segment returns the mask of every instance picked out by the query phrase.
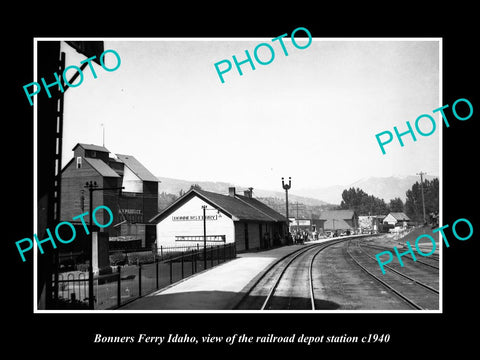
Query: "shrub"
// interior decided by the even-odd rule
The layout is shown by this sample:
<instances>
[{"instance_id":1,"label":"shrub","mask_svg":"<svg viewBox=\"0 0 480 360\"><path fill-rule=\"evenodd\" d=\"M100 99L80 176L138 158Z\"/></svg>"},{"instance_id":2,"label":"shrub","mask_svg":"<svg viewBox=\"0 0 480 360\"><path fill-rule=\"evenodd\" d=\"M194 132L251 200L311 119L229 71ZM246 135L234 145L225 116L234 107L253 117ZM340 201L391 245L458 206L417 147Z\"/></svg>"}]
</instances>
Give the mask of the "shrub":
<instances>
[{"instance_id":1,"label":"shrub","mask_svg":"<svg viewBox=\"0 0 480 360\"><path fill-rule=\"evenodd\" d=\"M154 261L154 257L152 253L153 252L140 252L136 253L129 253L128 256L129 264L135 264L140 263L138 264L150 263Z\"/></svg>"}]
</instances>

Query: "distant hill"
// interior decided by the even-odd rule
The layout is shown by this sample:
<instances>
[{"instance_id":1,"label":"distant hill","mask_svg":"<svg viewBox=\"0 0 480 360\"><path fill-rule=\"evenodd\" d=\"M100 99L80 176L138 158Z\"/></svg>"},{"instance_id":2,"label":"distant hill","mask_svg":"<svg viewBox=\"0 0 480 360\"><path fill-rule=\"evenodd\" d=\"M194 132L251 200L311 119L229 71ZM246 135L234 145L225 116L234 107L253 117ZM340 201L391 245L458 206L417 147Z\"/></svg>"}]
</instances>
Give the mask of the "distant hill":
<instances>
[{"instance_id":1,"label":"distant hill","mask_svg":"<svg viewBox=\"0 0 480 360\"><path fill-rule=\"evenodd\" d=\"M183 180L171 178L161 177L157 177L161 183L159 185L159 192L162 192L179 195L180 191L188 191L193 184L198 184L203 190L210 191L220 193L228 193L228 188L234 186L233 184L222 182L200 181Z\"/></svg>"},{"instance_id":2,"label":"distant hill","mask_svg":"<svg viewBox=\"0 0 480 360\"><path fill-rule=\"evenodd\" d=\"M406 197L406 191L410 189L415 182L420 181L419 176L411 175L407 176L371 177L363 178L357 181L347 185L336 185L332 186L307 189L302 189L296 192L296 194L317 198L332 204L339 204L342 199L341 195L344 189L348 189L352 187L361 189L370 195L383 199L388 203L392 199L398 197L405 201ZM431 180L438 177L436 176L425 175L425 179Z\"/></svg>"},{"instance_id":3,"label":"distant hill","mask_svg":"<svg viewBox=\"0 0 480 360\"><path fill-rule=\"evenodd\" d=\"M352 187L361 189L368 194L383 199L388 203L392 199L398 197L405 201L406 197L406 191L410 189L415 182L419 181L419 177L414 175L409 176L373 177L364 178L347 185L336 185L324 187L305 189L292 189L289 193L289 207L291 216L295 216L297 212L295 203L300 203L298 213L300 217L312 213L316 214L323 208L331 208L335 205L339 205L342 199L341 195L344 190ZM159 209L165 208L179 195L181 191L185 192L189 190L192 185L197 184L204 190L219 193L228 194L228 187L236 187L237 193L242 194L247 187L237 186L231 183L223 182L185 180L162 177L157 177L161 182L159 185L159 193L164 194L159 201ZM284 191L274 191L254 188L253 193L255 197L260 199L281 213L285 213L285 195ZM430 180L437 177L428 175L424 178Z\"/></svg>"},{"instance_id":4,"label":"distant hill","mask_svg":"<svg viewBox=\"0 0 480 360\"><path fill-rule=\"evenodd\" d=\"M184 192L188 191L192 185L197 184L204 190L224 194L228 194L228 187L236 187L236 192L242 195L247 188L224 182L196 181L178 179L162 177L157 177L161 182L159 185L159 210L164 209L179 196L181 191ZM331 207L331 205L324 201L313 197L295 195L289 193L289 203L292 210L296 215L296 207L295 203L299 203L299 216L310 216L311 212L318 213L319 208ZM253 188L253 195L283 214L285 213L285 195L284 191L273 191Z\"/></svg>"},{"instance_id":5,"label":"distant hill","mask_svg":"<svg viewBox=\"0 0 480 360\"><path fill-rule=\"evenodd\" d=\"M159 193L163 192L178 195L182 189L183 192L188 191L192 185L197 184L204 190L219 193L228 194L228 187L236 187L237 193L242 194L244 190L247 190L247 187L237 186L233 184L224 182L198 181L185 180L162 177L157 177L161 182L159 185ZM316 206L327 205L327 202L317 198L305 196L301 196L293 194L289 195L289 200L293 202L299 202L308 205ZM277 198L284 199L285 195L284 191L275 191L259 189L254 188L253 191L254 196L258 198Z\"/></svg>"}]
</instances>

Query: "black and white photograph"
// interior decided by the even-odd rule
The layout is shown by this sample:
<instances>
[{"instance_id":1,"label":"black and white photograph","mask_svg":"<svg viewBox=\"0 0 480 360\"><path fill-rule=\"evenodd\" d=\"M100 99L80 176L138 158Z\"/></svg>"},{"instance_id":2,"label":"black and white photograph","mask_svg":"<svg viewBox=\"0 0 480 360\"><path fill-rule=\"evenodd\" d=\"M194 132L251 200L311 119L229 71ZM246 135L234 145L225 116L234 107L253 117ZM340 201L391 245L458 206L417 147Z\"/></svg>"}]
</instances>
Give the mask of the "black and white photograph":
<instances>
[{"instance_id":1,"label":"black and white photograph","mask_svg":"<svg viewBox=\"0 0 480 360\"><path fill-rule=\"evenodd\" d=\"M440 348L449 338L453 345L474 335L446 334L447 329L460 326L468 313L474 273L477 215L471 208L476 198L474 125L477 115L477 96L473 90L471 33L439 27L418 30L397 19L383 30L371 24L359 31L326 28L316 21L299 19L251 28L184 27L175 32L173 27L145 25L150 31L130 31L112 26L79 31L45 30L41 26L20 36L17 45L24 56L16 68L20 75L14 80L17 117L13 124L24 131L21 158L13 160L19 182L9 191L18 225L8 227L8 256L16 268L14 305L28 332L37 333L36 344L109 355L201 351L293 348L318 354L340 348L368 353L376 349L398 348L419 338ZM47 333L58 335L55 345Z\"/></svg>"},{"instance_id":2,"label":"black and white photograph","mask_svg":"<svg viewBox=\"0 0 480 360\"><path fill-rule=\"evenodd\" d=\"M37 39L38 49L59 47L63 63L60 72L69 86L58 95L62 110L61 170L56 179L59 189L38 208L39 219L48 214L48 202L57 204L52 213L58 248L50 254L37 254L38 267L39 310L294 310L440 310L441 255L437 228L439 219L441 143L436 123L441 123L441 92L441 39L317 39L305 28L296 28L288 36L272 39L111 39L95 41ZM39 228L37 235L42 240L49 234ZM69 75L78 75L76 82Z\"/></svg>"}]
</instances>

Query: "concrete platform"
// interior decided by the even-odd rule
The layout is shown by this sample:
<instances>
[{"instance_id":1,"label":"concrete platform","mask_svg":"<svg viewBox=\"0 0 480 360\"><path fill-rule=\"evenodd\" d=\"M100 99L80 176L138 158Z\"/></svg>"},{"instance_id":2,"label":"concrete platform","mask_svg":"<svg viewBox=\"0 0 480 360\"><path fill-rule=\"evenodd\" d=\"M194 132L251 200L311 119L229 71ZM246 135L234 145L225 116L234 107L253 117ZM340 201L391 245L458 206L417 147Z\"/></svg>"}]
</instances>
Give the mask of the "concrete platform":
<instances>
[{"instance_id":1,"label":"concrete platform","mask_svg":"<svg viewBox=\"0 0 480 360\"><path fill-rule=\"evenodd\" d=\"M238 258L196 274L179 282L127 304L117 310L192 310L231 310L249 288L258 276L267 269L270 264L305 245L291 245L264 251L238 254Z\"/></svg>"}]
</instances>

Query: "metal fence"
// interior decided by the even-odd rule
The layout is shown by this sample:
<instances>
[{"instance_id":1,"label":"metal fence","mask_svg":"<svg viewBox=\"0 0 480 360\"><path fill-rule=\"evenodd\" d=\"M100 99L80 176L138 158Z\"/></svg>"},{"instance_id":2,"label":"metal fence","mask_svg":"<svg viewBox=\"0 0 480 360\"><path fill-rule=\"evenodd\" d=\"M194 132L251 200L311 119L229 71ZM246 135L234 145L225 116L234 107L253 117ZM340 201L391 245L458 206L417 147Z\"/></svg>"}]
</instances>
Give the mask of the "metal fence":
<instances>
[{"instance_id":1,"label":"metal fence","mask_svg":"<svg viewBox=\"0 0 480 360\"><path fill-rule=\"evenodd\" d=\"M112 273L94 276L94 309L116 309L129 302L174 283L194 274L235 258L236 254L235 243L207 247L205 255L203 247L197 247L179 252L177 247L176 256L172 256L173 251L169 253L168 259L152 256L152 262L138 262L134 264L118 265L112 268ZM88 309L88 272L74 272L66 274L59 274L57 300L54 308L71 309Z\"/></svg>"}]
</instances>

